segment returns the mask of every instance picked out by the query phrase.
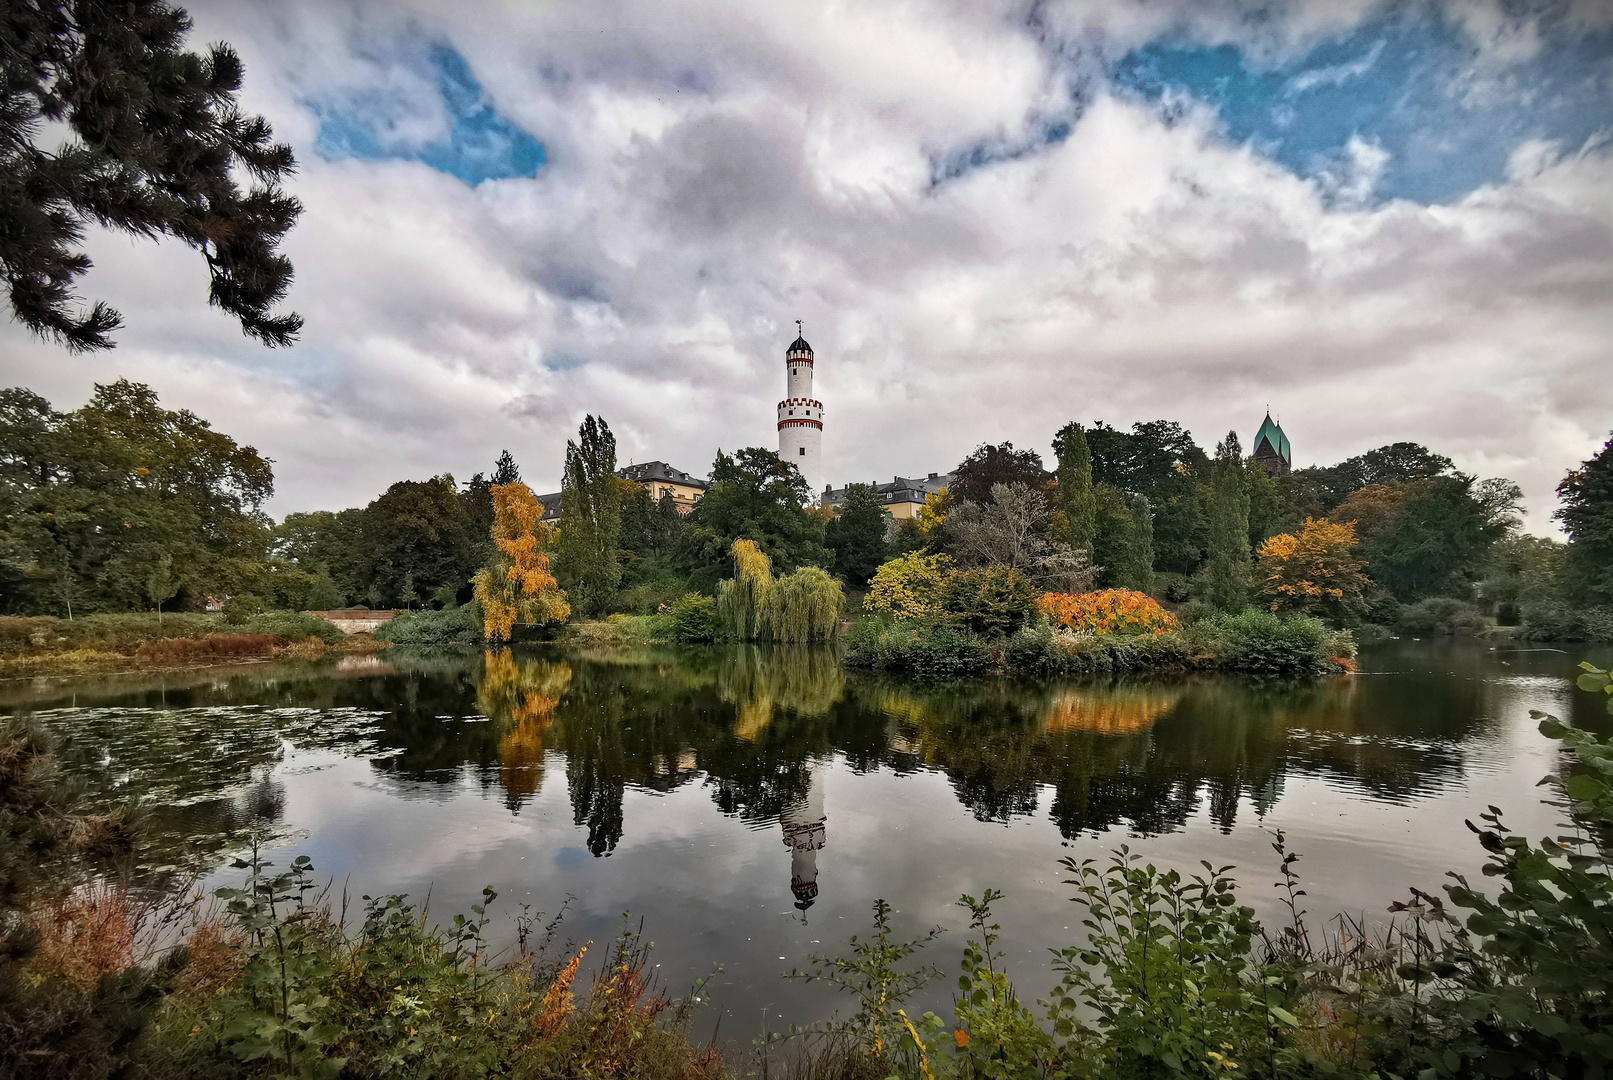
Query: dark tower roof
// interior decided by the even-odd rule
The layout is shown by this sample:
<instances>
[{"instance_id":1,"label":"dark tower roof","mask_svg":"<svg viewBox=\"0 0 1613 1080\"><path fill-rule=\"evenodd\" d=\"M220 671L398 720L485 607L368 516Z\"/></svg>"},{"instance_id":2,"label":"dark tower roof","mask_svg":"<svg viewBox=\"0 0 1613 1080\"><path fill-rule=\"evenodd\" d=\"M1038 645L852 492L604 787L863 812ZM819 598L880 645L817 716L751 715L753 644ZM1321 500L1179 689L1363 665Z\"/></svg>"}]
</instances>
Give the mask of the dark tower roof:
<instances>
[{"instance_id":1,"label":"dark tower roof","mask_svg":"<svg viewBox=\"0 0 1613 1080\"><path fill-rule=\"evenodd\" d=\"M813 351L810 345L806 341L803 336L798 336L796 340L788 347L787 353L803 352L812 353Z\"/></svg>"}]
</instances>

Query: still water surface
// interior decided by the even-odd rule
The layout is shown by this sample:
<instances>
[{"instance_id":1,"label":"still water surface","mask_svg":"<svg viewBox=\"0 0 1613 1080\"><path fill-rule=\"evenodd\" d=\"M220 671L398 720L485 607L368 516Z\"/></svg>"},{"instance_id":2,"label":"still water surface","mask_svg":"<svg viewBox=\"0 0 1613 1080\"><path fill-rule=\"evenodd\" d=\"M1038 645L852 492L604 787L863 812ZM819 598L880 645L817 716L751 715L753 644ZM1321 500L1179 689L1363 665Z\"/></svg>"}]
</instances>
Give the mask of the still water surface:
<instances>
[{"instance_id":1,"label":"still water surface","mask_svg":"<svg viewBox=\"0 0 1613 1080\"><path fill-rule=\"evenodd\" d=\"M1249 903L1275 916L1273 830L1283 829L1301 862L1311 912L1378 915L1409 886L1438 887L1446 870L1476 873L1482 854L1463 823L1494 803L1514 827L1538 838L1558 819L1534 785L1564 764L1528 714L1536 708L1603 730L1599 702L1571 687L1578 654L1405 641L1365 653L1360 675L1299 685L1217 679L941 684L844 674L832 653L753 648L586 656L538 653L363 657L174 674L0 685L0 708L32 713L64 739L70 768L153 808L141 876L158 885L200 870L209 889L237 876L219 864L252 832L273 836L279 865L302 853L352 895L409 892L444 920L496 888L494 942L508 945L520 903L551 914L571 895L564 931L577 940L605 940L642 915L665 982L676 991L720 965L709 1016L729 1039L826 1017L837 1004L822 988L780 978L865 927L875 897L890 899L903 932L951 927L927 958L953 967L967 920L952 904L960 892L1002 888L1003 945L1027 996L1047 987L1046 948L1073 940L1080 925L1058 859L1102 858L1123 843L1161 865L1236 864ZM947 1002L945 981L925 1006Z\"/></svg>"}]
</instances>

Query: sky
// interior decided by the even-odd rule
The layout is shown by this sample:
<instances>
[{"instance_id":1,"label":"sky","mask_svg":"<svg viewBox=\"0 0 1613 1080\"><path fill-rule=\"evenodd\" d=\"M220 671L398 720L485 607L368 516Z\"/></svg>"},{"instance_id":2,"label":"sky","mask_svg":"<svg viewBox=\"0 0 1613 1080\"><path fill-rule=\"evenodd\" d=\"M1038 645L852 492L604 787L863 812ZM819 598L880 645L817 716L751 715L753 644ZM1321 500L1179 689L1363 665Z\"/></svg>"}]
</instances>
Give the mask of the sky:
<instances>
[{"instance_id":1,"label":"sky","mask_svg":"<svg viewBox=\"0 0 1613 1080\"><path fill-rule=\"evenodd\" d=\"M70 409L112 378L134 378L275 461L274 514L365 504L393 481L450 473L463 483L508 447L534 488L557 489L565 443L587 412L611 423L622 462L661 459L703 476L718 449L777 445L773 407L784 394L784 351L800 318L816 353L816 396L825 402L824 474L835 485L948 470L983 441L1049 450L1061 424L1178 419L1208 448L1232 429L1248 444L1268 407L1292 439L1296 465L1328 464L1392 441L1421 441L1479 477L1506 476L1523 486L1531 529L1552 532L1556 482L1607 440L1613 414L1613 0L1181 0L729 2L714 0L572 4L240 1L194 3L194 43L229 40L247 64L243 105L266 116L300 161L290 188L307 209L284 245L298 274L288 304L307 319L295 348L266 350L206 303L206 268L192 249L93 231L82 293L123 311L116 350L78 357L0 322L0 374Z\"/></svg>"}]
</instances>

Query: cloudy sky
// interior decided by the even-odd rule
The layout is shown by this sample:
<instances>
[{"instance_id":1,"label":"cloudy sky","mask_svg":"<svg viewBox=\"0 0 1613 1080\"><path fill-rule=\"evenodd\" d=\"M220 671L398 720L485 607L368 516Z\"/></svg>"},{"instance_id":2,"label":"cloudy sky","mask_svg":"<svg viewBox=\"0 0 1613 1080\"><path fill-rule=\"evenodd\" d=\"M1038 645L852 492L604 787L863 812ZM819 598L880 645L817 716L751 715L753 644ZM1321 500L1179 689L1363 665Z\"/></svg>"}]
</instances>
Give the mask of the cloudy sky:
<instances>
[{"instance_id":1,"label":"cloudy sky","mask_svg":"<svg viewBox=\"0 0 1613 1080\"><path fill-rule=\"evenodd\" d=\"M85 296L111 301L127 319L115 352L78 358L0 324L4 376L71 408L115 376L143 381L276 461L275 512L363 504L394 480L449 472L464 481L508 446L535 487L557 487L563 443L586 411L609 419L624 461L658 458L703 474L718 447L776 446L773 414L797 317L817 352L827 478L837 483L944 470L985 439L1041 449L1064 421L1179 419L1207 446L1232 428L1248 441L1268 404L1292 438L1297 464L1328 463L1393 440L1423 441L1477 475L1513 477L1526 489L1532 528L1548 531L1556 481L1606 440L1613 416L1613 1L1235 2L900 0L583 2L207 3L192 4L199 41L230 40L247 61L246 102L296 148L304 216L285 246L298 268L291 304L308 322L295 349L263 350L206 303L205 267L186 247L95 235Z\"/></svg>"}]
</instances>

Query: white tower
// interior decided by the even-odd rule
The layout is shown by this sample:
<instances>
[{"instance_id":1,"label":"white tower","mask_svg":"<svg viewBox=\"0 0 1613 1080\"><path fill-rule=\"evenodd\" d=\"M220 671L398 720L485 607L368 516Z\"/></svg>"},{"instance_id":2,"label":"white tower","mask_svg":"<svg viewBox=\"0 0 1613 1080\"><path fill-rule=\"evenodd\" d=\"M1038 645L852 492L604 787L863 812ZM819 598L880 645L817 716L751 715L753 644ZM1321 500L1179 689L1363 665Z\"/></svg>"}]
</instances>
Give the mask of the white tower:
<instances>
[{"instance_id":1,"label":"white tower","mask_svg":"<svg viewBox=\"0 0 1613 1080\"><path fill-rule=\"evenodd\" d=\"M814 356L812 348L800 334L800 323L798 319L798 336L786 351L787 377L787 396L777 407L780 458L797 466L804 478L815 503L819 492L823 409L822 403L812 397Z\"/></svg>"}]
</instances>

